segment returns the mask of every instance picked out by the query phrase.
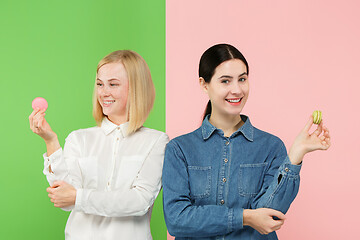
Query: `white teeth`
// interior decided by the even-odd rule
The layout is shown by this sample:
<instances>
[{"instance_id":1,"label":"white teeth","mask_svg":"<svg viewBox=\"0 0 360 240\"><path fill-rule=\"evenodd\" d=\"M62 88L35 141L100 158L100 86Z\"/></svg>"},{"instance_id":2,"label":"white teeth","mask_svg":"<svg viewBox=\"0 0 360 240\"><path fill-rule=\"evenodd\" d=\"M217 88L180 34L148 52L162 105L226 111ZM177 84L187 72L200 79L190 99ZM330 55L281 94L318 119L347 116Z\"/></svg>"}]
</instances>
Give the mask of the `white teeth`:
<instances>
[{"instance_id":1,"label":"white teeth","mask_svg":"<svg viewBox=\"0 0 360 240\"><path fill-rule=\"evenodd\" d=\"M232 103L236 103L240 102L241 99L233 100L228 99L226 100Z\"/></svg>"},{"instance_id":2,"label":"white teeth","mask_svg":"<svg viewBox=\"0 0 360 240\"><path fill-rule=\"evenodd\" d=\"M104 104L110 104L116 101L104 101Z\"/></svg>"}]
</instances>

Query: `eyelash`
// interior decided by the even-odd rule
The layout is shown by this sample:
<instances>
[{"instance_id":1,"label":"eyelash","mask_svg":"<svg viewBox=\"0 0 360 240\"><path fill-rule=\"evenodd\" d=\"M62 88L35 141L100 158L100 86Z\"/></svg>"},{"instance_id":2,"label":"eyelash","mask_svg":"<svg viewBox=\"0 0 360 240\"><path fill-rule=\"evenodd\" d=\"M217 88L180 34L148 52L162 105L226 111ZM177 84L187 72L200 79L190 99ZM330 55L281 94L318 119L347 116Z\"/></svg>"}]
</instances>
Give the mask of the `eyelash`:
<instances>
[{"instance_id":1,"label":"eyelash","mask_svg":"<svg viewBox=\"0 0 360 240\"><path fill-rule=\"evenodd\" d=\"M229 83L229 80L222 80L221 83L225 83L225 84ZM246 81L246 78L240 78L239 81L242 82Z\"/></svg>"},{"instance_id":2,"label":"eyelash","mask_svg":"<svg viewBox=\"0 0 360 240\"><path fill-rule=\"evenodd\" d=\"M118 84L110 84L111 87L118 86L120 85ZM102 86L104 85L101 83L97 83L96 85L101 87Z\"/></svg>"}]
</instances>

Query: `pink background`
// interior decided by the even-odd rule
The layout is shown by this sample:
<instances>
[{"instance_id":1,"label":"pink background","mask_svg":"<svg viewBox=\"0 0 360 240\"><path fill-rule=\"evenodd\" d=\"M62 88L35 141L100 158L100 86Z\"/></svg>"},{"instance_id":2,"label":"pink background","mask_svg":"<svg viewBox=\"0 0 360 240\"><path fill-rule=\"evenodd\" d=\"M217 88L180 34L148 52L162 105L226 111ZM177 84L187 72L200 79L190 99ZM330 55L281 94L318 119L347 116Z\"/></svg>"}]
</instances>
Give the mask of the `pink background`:
<instances>
[{"instance_id":1,"label":"pink background","mask_svg":"<svg viewBox=\"0 0 360 240\"><path fill-rule=\"evenodd\" d=\"M301 174L301 184L299 194L287 214L287 221L278 234L280 239L302 240L307 239L352 239L357 236L360 211L358 205L360 196L359 157L359 127L355 124L359 122L360 87L359 68L360 48L360 19L359 14L360 2L355 0L331 1L296 0L254 1L235 0L231 1L197 0L168 0L166 9L167 17L166 63L167 95L166 121L167 131L171 138L192 131L201 124L201 116L207 102L207 97L200 89L198 83L198 63L201 55L206 49L214 44L224 42L234 45L244 54L250 64L250 96L243 112L250 116L252 122L256 127L279 136L289 149L294 138L304 125L312 111L318 109L322 110L325 125L329 127L332 138L332 147L326 152L309 153L305 158Z\"/></svg>"}]
</instances>

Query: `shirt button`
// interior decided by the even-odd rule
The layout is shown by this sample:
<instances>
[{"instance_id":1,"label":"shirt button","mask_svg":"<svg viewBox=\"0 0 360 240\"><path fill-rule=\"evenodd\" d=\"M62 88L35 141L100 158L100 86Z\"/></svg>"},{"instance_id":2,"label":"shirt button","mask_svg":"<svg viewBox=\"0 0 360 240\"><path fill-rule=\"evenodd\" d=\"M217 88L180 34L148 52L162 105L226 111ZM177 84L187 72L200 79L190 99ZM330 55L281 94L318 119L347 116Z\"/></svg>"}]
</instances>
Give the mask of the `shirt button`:
<instances>
[{"instance_id":1,"label":"shirt button","mask_svg":"<svg viewBox=\"0 0 360 240\"><path fill-rule=\"evenodd\" d=\"M229 141L226 141L225 144L228 145L229 145Z\"/></svg>"},{"instance_id":2,"label":"shirt button","mask_svg":"<svg viewBox=\"0 0 360 240\"><path fill-rule=\"evenodd\" d=\"M228 180L225 178L223 178L223 182L226 182Z\"/></svg>"},{"instance_id":3,"label":"shirt button","mask_svg":"<svg viewBox=\"0 0 360 240\"><path fill-rule=\"evenodd\" d=\"M119 136L117 139L118 142L119 138Z\"/></svg>"},{"instance_id":4,"label":"shirt button","mask_svg":"<svg viewBox=\"0 0 360 240\"><path fill-rule=\"evenodd\" d=\"M222 205L226 202L223 200L221 200L220 203Z\"/></svg>"},{"instance_id":5,"label":"shirt button","mask_svg":"<svg viewBox=\"0 0 360 240\"><path fill-rule=\"evenodd\" d=\"M226 159L225 157L224 162L227 163L228 161L227 157Z\"/></svg>"},{"instance_id":6,"label":"shirt button","mask_svg":"<svg viewBox=\"0 0 360 240\"><path fill-rule=\"evenodd\" d=\"M117 130L120 130L120 127L117 127Z\"/></svg>"},{"instance_id":7,"label":"shirt button","mask_svg":"<svg viewBox=\"0 0 360 240\"><path fill-rule=\"evenodd\" d=\"M288 172L289 170L290 169L286 167L285 170L285 172Z\"/></svg>"}]
</instances>

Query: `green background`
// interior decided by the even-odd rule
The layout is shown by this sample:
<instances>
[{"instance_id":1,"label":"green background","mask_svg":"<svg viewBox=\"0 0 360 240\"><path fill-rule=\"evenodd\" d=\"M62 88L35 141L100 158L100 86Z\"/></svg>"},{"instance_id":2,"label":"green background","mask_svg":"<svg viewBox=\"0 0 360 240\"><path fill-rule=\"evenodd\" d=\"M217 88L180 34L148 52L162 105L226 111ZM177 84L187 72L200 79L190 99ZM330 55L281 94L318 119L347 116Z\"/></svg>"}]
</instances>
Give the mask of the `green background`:
<instances>
[{"instance_id":1,"label":"green background","mask_svg":"<svg viewBox=\"0 0 360 240\"><path fill-rule=\"evenodd\" d=\"M165 0L147 1L127 1L123 0L103 1L16 1L2 0L0 10L1 38L0 42L1 116L1 155L0 194L1 218L0 227L1 239L64 239L64 230L68 213L54 207L47 196L46 188L48 184L42 172L43 162L42 154L46 149L42 139L33 133L29 127L28 117L32 111L31 103L34 98L40 96L46 98L49 104L46 117L52 128L58 135L61 145L70 132L77 129L95 126L91 113L92 107L91 103L97 62L109 52L121 49L131 49L142 55L150 67L157 94L154 108L145 125L158 130L165 131ZM161 195L155 203L151 224L153 239L166 239L166 230L162 210Z\"/></svg>"}]
</instances>

